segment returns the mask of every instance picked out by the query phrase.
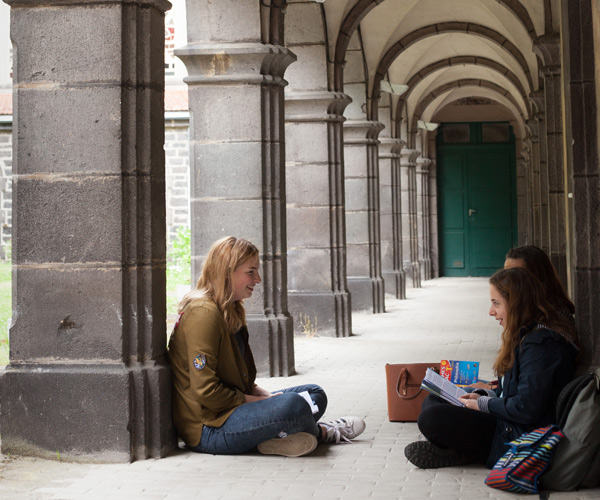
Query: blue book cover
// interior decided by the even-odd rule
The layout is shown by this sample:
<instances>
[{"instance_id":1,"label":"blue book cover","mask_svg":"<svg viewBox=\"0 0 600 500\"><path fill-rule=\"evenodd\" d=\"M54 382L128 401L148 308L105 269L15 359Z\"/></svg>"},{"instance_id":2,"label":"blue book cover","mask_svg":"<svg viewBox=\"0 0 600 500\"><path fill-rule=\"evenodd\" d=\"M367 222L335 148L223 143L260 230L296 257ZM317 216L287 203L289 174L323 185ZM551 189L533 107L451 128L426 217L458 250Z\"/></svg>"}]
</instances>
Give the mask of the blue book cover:
<instances>
[{"instance_id":1,"label":"blue book cover","mask_svg":"<svg viewBox=\"0 0 600 500\"><path fill-rule=\"evenodd\" d=\"M474 361L442 360L440 364L440 375L455 384L461 386L468 385L478 381L479 362Z\"/></svg>"}]
</instances>

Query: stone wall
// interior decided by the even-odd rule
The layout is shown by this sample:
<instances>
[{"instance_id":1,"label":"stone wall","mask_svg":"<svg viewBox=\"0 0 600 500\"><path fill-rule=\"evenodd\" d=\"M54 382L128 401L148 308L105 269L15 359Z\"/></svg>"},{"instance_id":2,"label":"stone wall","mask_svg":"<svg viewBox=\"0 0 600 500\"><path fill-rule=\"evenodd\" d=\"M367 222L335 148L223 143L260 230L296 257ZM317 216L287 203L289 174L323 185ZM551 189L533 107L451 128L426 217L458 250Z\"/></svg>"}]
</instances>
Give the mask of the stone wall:
<instances>
[{"instance_id":1,"label":"stone wall","mask_svg":"<svg viewBox=\"0 0 600 500\"><path fill-rule=\"evenodd\" d=\"M167 222L167 244L170 245L175 238L179 227L190 227L189 194L189 123L186 113L182 113L181 117L169 118L165 120L165 151ZM11 124L4 125L0 124L0 260L5 260L8 256L11 242L12 226L12 128Z\"/></svg>"},{"instance_id":2,"label":"stone wall","mask_svg":"<svg viewBox=\"0 0 600 500\"><path fill-rule=\"evenodd\" d=\"M190 213L189 202L190 198L189 151L189 121L187 117L179 119L165 119L165 156L167 232L167 244L169 248L176 236L179 227L190 227Z\"/></svg>"}]
</instances>

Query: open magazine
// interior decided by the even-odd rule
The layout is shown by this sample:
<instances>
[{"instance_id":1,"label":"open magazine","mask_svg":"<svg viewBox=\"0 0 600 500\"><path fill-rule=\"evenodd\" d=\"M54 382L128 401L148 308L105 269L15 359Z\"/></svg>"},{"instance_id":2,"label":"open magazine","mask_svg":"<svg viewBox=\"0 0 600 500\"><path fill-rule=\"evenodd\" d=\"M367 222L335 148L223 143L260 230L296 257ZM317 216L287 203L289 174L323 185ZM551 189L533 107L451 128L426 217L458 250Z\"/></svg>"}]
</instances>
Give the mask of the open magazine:
<instances>
[{"instance_id":1,"label":"open magazine","mask_svg":"<svg viewBox=\"0 0 600 500\"><path fill-rule=\"evenodd\" d=\"M422 382L421 387L426 390L457 406L465 406L463 402L461 402L459 398L467 392L465 391L440 375L429 368L428 368L425 376Z\"/></svg>"}]
</instances>

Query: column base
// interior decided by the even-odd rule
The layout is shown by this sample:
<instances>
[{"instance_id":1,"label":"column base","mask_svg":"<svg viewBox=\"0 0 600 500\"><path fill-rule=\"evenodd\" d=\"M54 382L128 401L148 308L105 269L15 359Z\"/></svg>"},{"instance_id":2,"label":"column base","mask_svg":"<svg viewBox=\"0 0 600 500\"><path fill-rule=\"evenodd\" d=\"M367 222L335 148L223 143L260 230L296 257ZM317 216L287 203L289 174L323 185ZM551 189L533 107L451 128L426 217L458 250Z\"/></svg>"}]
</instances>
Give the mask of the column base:
<instances>
[{"instance_id":1,"label":"column base","mask_svg":"<svg viewBox=\"0 0 600 500\"><path fill-rule=\"evenodd\" d=\"M289 376L295 374L294 357L293 328L292 317L287 315L275 315L247 314L246 318L249 332L249 340L255 360L258 376L267 377Z\"/></svg>"},{"instance_id":2,"label":"column base","mask_svg":"<svg viewBox=\"0 0 600 500\"><path fill-rule=\"evenodd\" d=\"M346 337L351 335L351 315L350 294L346 292L341 293L337 292L322 293L314 292L288 292L288 308L294 322L294 333L298 335L338 337Z\"/></svg>"},{"instance_id":3,"label":"column base","mask_svg":"<svg viewBox=\"0 0 600 500\"><path fill-rule=\"evenodd\" d=\"M388 272L384 271L382 272L383 278L385 285L385 292L393 295L398 299L402 300L406 299L406 276L404 270L397 270Z\"/></svg>"},{"instance_id":4,"label":"column base","mask_svg":"<svg viewBox=\"0 0 600 500\"><path fill-rule=\"evenodd\" d=\"M0 395L2 403L0 422L2 432L1 453L80 462L128 462L139 459L164 457L177 448L177 440L171 418L171 382L169 364L135 365L133 369L121 364L84 365L76 364L10 364L0 379Z\"/></svg>"},{"instance_id":5,"label":"column base","mask_svg":"<svg viewBox=\"0 0 600 500\"><path fill-rule=\"evenodd\" d=\"M348 277L347 280L349 290L352 297L352 311L361 311L370 310L375 314L385 312L384 305L384 282L382 278L358 277Z\"/></svg>"}]
</instances>

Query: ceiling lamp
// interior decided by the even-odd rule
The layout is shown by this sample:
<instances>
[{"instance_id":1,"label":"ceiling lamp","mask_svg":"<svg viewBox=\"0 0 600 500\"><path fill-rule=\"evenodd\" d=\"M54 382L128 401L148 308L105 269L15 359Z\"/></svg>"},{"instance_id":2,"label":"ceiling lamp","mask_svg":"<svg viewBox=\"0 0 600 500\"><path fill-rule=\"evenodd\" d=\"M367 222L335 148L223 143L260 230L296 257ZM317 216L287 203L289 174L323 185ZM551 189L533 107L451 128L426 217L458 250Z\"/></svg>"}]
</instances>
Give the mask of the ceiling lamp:
<instances>
[{"instance_id":1,"label":"ceiling lamp","mask_svg":"<svg viewBox=\"0 0 600 500\"><path fill-rule=\"evenodd\" d=\"M392 84L383 80L380 83L380 91L390 93L396 95L402 95L410 88L406 85L400 84Z\"/></svg>"},{"instance_id":2,"label":"ceiling lamp","mask_svg":"<svg viewBox=\"0 0 600 500\"><path fill-rule=\"evenodd\" d=\"M429 131L432 131L436 129L439 125L439 123L427 122L420 120L418 120L417 124L418 128Z\"/></svg>"}]
</instances>

